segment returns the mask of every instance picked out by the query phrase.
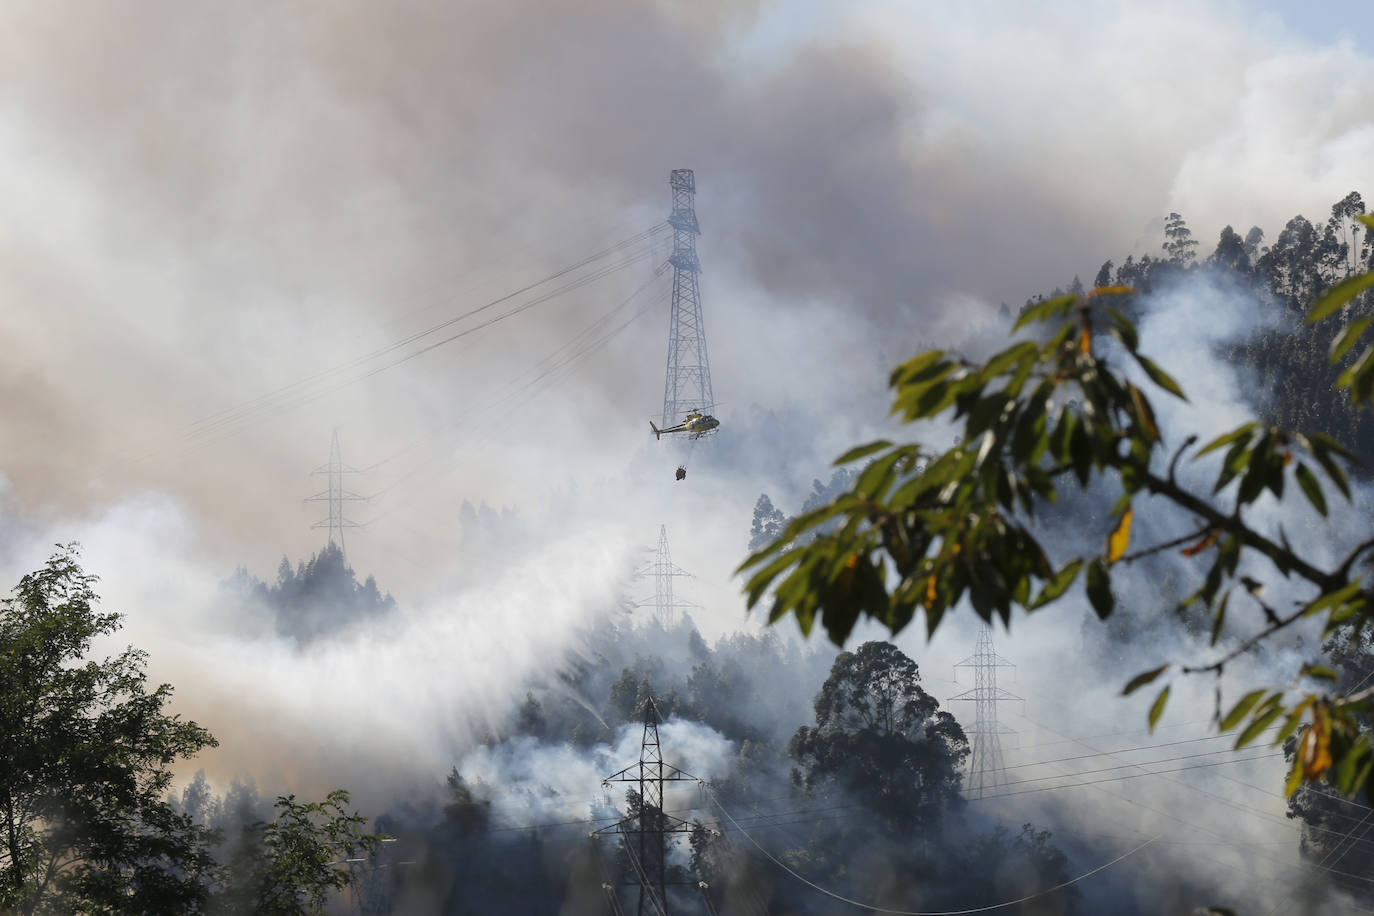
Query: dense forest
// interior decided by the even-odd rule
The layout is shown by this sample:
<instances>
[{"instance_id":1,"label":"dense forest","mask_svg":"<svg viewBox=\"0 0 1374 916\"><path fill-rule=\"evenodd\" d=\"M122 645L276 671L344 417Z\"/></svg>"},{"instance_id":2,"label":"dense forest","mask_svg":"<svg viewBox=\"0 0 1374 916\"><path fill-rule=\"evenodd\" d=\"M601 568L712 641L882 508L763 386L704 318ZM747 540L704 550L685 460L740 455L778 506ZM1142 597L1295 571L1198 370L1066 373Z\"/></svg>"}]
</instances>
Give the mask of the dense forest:
<instances>
[{"instance_id":1,"label":"dense forest","mask_svg":"<svg viewBox=\"0 0 1374 916\"><path fill-rule=\"evenodd\" d=\"M1281 427L1326 432L1364 455L1374 446L1374 418L1332 393L1333 384L1358 355L1356 351L1334 366L1327 358L1334 340L1349 323L1367 316L1368 301L1347 306L1340 322L1305 323L1306 309L1329 287L1374 265L1374 237L1356 218L1366 212L1361 193L1353 191L1333 204L1325 221L1313 222L1301 215L1291 218L1269 244L1261 227L1250 227L1243 237L1230 225L1223 228L1212 253L1200 258L1198 244L1182 215L1173 211L1166 217L1160 253L1103 262L1093 279L1093 287L1123 285L1139 291L1124 307L1138 318L1151 293L1194 277L1229 284L1245 292L1254 304L1253 329L1216 354L1218 359L1250 369L1258 383L1247 389L1260 413ZM1077 276L1069 285L1028 299L1022 310L1048 298L1085 289Z\"/></svg>"},{"instance_id":2,"label":"dense forest","mask_svg":"<svg viewBox=\"0 0 1374 916\"><path fill-rule=\"evenodd\" d=\"M307 644L325 634L338 632L357 622L390 613L396 603L390 594L382 594L371 574L360 584L339 546L330 541L320 552L293 568L286 556L280 561L276 582L264 583L241 567L220 587L226 602L236 613L251 609L266 610L278 634Z\"/></svg>"}]
</instances>

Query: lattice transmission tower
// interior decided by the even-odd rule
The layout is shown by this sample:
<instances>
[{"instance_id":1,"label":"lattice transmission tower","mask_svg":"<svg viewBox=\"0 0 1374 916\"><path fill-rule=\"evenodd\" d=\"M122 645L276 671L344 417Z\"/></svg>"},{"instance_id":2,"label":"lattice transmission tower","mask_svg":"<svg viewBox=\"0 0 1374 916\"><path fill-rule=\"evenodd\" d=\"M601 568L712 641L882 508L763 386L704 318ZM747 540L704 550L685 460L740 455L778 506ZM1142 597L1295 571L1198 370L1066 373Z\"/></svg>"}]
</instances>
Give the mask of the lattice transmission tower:
<instances>
[{"instance_id":1,"label":"lattice transmission tower","mask_svg":"<svg viewBox=\"0 0 1374 916\"><path fill-rule=\"evenodd\" d=\"M679 601L674 598L673 579L677 577L691 577L690 573L675 565L672 561L666 531L666 525L661 525L659 539L654 562L640 571L641 576L652 573L655 583L655 595L651 600L640 602L637 606L642 607L653 606L655 614L655 618L664 629L670 629L677 624L677 610L699 606L688 602Z\"/></svg>"},{"instance_id":2,"label":"lattice transmission tower","mask_svg":"<svg viewBox=\"0 0 1374 916\"><path fill-rule=\"evenodd\" d=\"M956 664L954 668L969 667L974 668L975 684L973 689L949 698L949 702L961 701L975 703L974 723L966 732L972 741L967 790L969 797L982 798L987 791L1006 782L1000 736L1016 732L998 722L997 703L1005 701L1023 701L1019 697L997 686L997 668L1015 668L1014 664L996 654L993 647L991 625L983 624L979 629L974 654Z\"/></svg>"},{"instance_id":3,"label":"lattice transmission tower","mask_svg":"<svg viewBox=\"0 0 1374 916\"><path fill-rule=\"evenodd\" d=\"M691 169L671 170L672 210L668 220L673 229L673 252L669 260L674 267L666 376L662 422L665 427L680 422L685 414L693 410L708 414L714 410L714 404L699 287L700 265L696 250L696 237L700 231L694 208L695 180Z\"/></svg>"},{"instance_id":4,"label":"lattice transmission tower","mask_svg":"<svg viewBox=\"0 0 1374 916\"><path fill-rule=\"evenodd\" d=\"M666 861L669 838L681 835L690 835L692 824L664 812L664 785L669 782L702 782L695 777L663 761L658 734L659 713L651 696L644 703L644 726L640 760L603 780L603 787L618 782L637 786L638 806L632 799L629 815L614 825L594 832L594 838L619 833L632 872L628 884L638 888L637 915L654 914L669 916L670 903L666 889L672 885L697 886L693 881L669 880Z\"/></svg>"},{"instance_id":5,"label":"lattice transmission tower","mask_svg":"<svg viewBox=\"0 0 1374 916\"><path fill-rule=\"evenodd\" d=\"M328 488L308 498L305 502L328 502L328 517L312 524L311 529L327 528L329 532L328 543L337 545L346 562L347 558L344 536L344 529L362 527L358 523L346 518L344 514L344 502L365 501L367 498L343 489L344 474L357 474L357 470L344 464L342 460L337 428L333 431L329 462L312 472L312 476L324 475L328 477Z\"/></svg>"}]
</instances>

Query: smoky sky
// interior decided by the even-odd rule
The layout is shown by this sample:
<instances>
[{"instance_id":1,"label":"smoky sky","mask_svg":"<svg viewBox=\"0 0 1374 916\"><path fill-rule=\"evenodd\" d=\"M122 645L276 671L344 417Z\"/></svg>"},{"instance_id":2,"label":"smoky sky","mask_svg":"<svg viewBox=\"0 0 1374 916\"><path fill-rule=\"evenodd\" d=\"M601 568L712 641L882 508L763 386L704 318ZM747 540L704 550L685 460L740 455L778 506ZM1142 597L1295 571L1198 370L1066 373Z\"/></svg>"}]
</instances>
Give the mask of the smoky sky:
<instances>
[{"instance_id":1,"label":"smoky sky","mask_svg":"<svg viewBox=\"0 0 1374 916\"><path fill-rule=\"evenodd\" d=\"M1155 250L1161 214L1181 209L1206 245L1224 222L1264 224L1272 236L1289 214L1320 211L1354 186L1370 141L1369 57L1349 43L1321 46L1289 34L1276 17L1223 5L1140 9L1067 4L997 16L873 3L838 12L812 3L598 3L123 5L112 9L60 4L15 10L0 44L0 147L11 215L4 232L3 468L12 512L88 516L145 490L168 491L206 520L206 548L221 555L252 548L255 565L311 544L308 472L326 459L330 429L341 427L351 465L367 467L406 447L458 472L442 479L425 467L419 488L512 504L542 490L556 453L555 481L606 469L605 455L643 447L637 425L658 412L667 307L638 320L512 426L549 431L488 441L445 436L523 366L549 351L645 279L647 263L484 333L209 441L186 439L193 424L512 290L666 217L670 168L697 171L704 297L719 400L732 405L843 402L837 391L880 387L885 367L919 342L959 335L997 310L1132 250ZM389 480L358 481L370 493Z\"/></svg>"}]
</instances>

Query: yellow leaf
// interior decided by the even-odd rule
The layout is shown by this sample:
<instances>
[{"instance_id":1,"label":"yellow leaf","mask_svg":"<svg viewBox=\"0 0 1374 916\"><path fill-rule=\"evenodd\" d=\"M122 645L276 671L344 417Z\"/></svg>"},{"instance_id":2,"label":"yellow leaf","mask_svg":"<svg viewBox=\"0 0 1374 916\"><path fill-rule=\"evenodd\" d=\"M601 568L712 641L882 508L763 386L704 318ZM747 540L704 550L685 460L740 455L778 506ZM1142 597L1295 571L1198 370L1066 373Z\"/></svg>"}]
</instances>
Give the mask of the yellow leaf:
<instances>
[{"instance_id":1,"label":"yellow leaf","mask_svg":"<svg viewBox=\"0 0 1374 916\"><path fill-rule=\"evenodd\" d=\"M1090 326L1084 321L1079 341L1079 352L1085 355L1090 352L1092 336Z\"/></svg>"},{"instance_id":2,"label":"yellow leaf","mask_svg":"<svg viewBox=\"0 0 1374 916\"><path fill-rule=\"evenodd\" d=\"M1108 286L1098 287L1088 292L1087 297L1092 297L1102 295L1113 295L1132 294L1136 291L1129 286L1119 285L1110 285Z\"/></svg>"},{"instance_id":3,"label":"yellow leaf","mask_svg":"<svg viewBox=\"0 0 1374 916\"><path fill-rule=\"evenodd\" d=\"M1325 712L1319 710L1314 712L1314 722L1304 733L1300 743L1298 758L1301 764L1304 780L1314 780L1323 775L1333 765L1330 753L1330 730L1329 719Z\"/></svg>"},{"instance_id":4,"label":"yellow leaf","mask_svg":"<svg viewBox=\"0 0 1374 916\"><path fill-rule=\"evenodd\" d=\"M1139 418L1144 430L1153 441L1160 438L1152 411L1142 392L1132 384L1128 383L1127 387Z\"/></svg>"},{"instance_id":5,"label":"yellow leaf","mask_svg":"<svg viewBox=\"0 0 1374 916\"><path fill-rule=\"evenodd\" d=\"M1129 504L1120 518L1116 527L1109 537L1108 542L1107 560L1109 564L1117 562L1124 554L1129 544L1131 526L1133 518L1133 509Z\"/></svg>"},{"instance_id":6,"label":"yellow leaf","mask_svg":"<svg viewBox=\"0 0 1374 916\"><path fill-rule=\"evenodd\" d=\"M935 576L931 575L928 579L924 605L927 610L934 606L937 596L937 581Z\"/></svg>"},{"instance_id":7,"label":"yellow leaf","mask_svg":"<svg viewBox=\"0 0 1374 916\"><path fill-rule=\"evenodd\" d=\"M1301 784L1302 780L1302 768L1300 762L1295 759L1291 767L1285 783L1285 797L1291 797Z\"/></svg>"}]
</instances>

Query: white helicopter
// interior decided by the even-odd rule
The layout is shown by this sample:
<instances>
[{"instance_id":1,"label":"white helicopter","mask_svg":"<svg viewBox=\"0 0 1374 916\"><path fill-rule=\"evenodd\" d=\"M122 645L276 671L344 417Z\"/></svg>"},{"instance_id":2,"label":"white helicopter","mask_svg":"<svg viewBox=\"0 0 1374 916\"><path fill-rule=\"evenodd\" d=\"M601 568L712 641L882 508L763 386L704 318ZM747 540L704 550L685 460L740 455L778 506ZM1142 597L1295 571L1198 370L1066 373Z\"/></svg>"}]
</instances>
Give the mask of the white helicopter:
<instances>
[{"instance_id":1,"label":"white helicopter","mask_svg":"<svg viewBox=\"0 0 1374 916\"><path fill-rule=\"evenodd\" d=\"M658 440L663 434L684 432L689 434L689 438L698 439L710 433L720 426L720 422L713 416L702 413L698 410L693 410L686 415L683 422L675 426L660 428L650 421L651 428Z\"/></svg>"}]
</instances>

